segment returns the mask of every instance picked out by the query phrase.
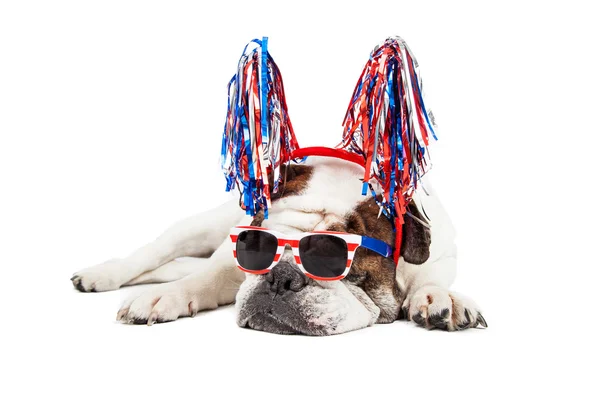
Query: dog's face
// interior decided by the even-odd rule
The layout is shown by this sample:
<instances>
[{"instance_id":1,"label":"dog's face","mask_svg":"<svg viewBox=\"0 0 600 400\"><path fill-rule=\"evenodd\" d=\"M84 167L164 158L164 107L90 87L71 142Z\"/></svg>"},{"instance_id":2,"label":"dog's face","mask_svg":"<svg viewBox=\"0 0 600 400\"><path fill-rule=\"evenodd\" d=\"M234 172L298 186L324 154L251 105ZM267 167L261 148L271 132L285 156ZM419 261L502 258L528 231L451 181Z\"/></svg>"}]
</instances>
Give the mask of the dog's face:
<instances>
[{"instance_id":1,"label":"dog's face","mask_svg":"<svg viewBox=\"0 0 600 400\"><path fill-rule=\"evenodd\" d=\"M396 279L396 270L393 260L360 247L356 251L352 267L347 277L339 281L318 281L307 278L296 265L291 249L287 248L279 262L267 275L248 274L236 297L237 319L239 326L276 333L316 335L331 335L366 327L376 323L392 322L398 318L401 306L402 294ZM320 158L305 166L290 166L281 172L285 174L285 183L279 193L274 195L268 219L263 219L261 214L254 219L253 224L286 233L332 230L369 236L382 240L392 246L395 240L392 223L383 216L378 218L379 208L373 199L361 195L363 169L342 160ZM405 223L402 256L412 263L423 263L429 256L429 234L412 223Z\"/></svg>"}]
</instances>

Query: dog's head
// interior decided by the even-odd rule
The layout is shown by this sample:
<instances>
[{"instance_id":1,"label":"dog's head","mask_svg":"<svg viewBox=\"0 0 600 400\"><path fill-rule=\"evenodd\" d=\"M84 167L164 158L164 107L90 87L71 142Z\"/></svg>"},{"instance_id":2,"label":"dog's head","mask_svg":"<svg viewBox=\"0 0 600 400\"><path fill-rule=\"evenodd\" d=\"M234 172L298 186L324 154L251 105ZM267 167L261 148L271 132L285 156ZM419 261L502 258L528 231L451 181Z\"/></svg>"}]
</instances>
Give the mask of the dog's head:
<instances>
[{"instance_id":1,"label":"dog's head","mask_svg":"<svg viewBox=\"0 0 600 400\"><path fill-rule=\"evenodd\" d=\"M328 335L341 333L369 326L375 323L392 322L398 318L401 307L402 294L396 278L396 267L393 261L360 246L356 251L350 274L340 281L318 281L307 278L296 265L291 249L287 248L284 255L270 272L264 275L247 274L236 298L237 320L240 326L276 333L316 335ZM316 158L307 165L291 165L282 169L285 178L279 193L273 195L273 201L268 220L259 215L254 218L253 224L286 233L292 233L329 230L368 236L381 240L392 246L394 242L393 224L385 217L379 217L379 208L373 198L362 196L361 191L363 170L355 165L341 160ZM403 243L401 254L406 261L416 264L424 263L429 256L430 233L421 225L407 217L403 229ZM411 206L411 213L419 215L418 210Z\"/></svg>"}]
</instances>

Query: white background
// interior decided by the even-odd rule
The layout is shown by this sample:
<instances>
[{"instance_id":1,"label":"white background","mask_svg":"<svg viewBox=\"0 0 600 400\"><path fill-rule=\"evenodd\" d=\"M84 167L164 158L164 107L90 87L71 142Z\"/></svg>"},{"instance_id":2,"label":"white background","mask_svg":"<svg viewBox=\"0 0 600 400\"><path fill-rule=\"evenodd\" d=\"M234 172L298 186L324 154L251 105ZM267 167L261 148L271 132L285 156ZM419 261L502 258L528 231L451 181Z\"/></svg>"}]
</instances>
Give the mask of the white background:
<instances>
[{"instance_id":1,"label":"white background","mask_svg":"<svg viewBox=\"0 0 600 400\"><path fill-rule=\"evenodd\" d=\"M0 53L1 295L2 399L54 395L64 398L342 398L540 398L546 395L588 399L597 396L598 284L598 133L597 117L599 80L597 12L583 2L472 2L297 2L161 2L147 1L2 1L0 7ZM435 184L459 231L460 262L455 288L479 302L490 328L454 333L424 330L402 321L333 337L319 338L279 336L237 328L232 307L153 327L121 325L113 321L122 299L135 288L106 293L84 294L74 291L68 278L77 270L127 253L156 237L175 220L217 205L228 198L218 162L226 104L226 87L245 43L254 37L269 36L270 51L282 71L292 120L301 145L335 145L341 136L341 123L350 95L372 47L391 34L404 36L419 60L428 98L441 129L433 154Z\"/></svg>"}]
</instances>

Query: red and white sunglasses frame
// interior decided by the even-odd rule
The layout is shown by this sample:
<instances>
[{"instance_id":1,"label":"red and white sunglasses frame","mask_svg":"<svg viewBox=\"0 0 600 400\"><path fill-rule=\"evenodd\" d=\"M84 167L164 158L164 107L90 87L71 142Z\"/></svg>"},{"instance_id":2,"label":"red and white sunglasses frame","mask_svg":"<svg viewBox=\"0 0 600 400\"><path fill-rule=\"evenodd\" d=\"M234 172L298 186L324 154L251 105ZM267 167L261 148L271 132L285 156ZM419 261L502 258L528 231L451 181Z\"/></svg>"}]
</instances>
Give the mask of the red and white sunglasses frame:
<instances>
[{"instance_id":1,"label":"red and white sunglasses frame","mask_svg":"<svg viewBox=\"0 0 600 400\"><path fill-rule=\"evenodd\" d=\"M286 235L277 231L265 228L252 226L235 226L230 231L230 236L232 243L233 254L238 268L243 271L254 274L265 274L273 268L279 261L285 250L286 245L289 244L292 250L296 264L304 274L310 278L317 280L329 281L340 280L347 276L350 270L354 257L356 248L360 246L370 249L385 257L389 257L393 254L391 247L382 241L371 237L341 232L323 231L306 232L290 235ZM303 267L300 256L299 249L299 243L302 238L318 234L334 236L340 238L346 242L348 251L348 258L346 267L343 274L336 277L319 277L311 274ZM237 239L240 233L250 230L261 231L271 234L276 237L278 241L278 247L273 261L270 266L262 270L248 270L242 267L238 262L236 249Z\"/></svg>"}]
</instances>

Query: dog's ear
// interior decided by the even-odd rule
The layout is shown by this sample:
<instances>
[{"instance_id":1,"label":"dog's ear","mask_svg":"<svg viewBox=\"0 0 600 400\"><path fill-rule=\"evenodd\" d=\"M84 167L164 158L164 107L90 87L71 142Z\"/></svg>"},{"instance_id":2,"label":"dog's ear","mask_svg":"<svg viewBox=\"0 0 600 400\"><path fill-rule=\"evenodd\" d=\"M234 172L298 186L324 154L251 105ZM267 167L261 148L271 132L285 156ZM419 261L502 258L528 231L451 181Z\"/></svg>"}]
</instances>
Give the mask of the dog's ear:
<instances>
[{"instance_id":1,"label":"dog's ear","mask_svg":"<svg viewBox=\"0 0 600 400\"><path fill-rule=\"evenodd\" d=\"M419 222L416 218L422 221L427 220L421 213L412 200L408 207L408 211L413 216L406 214L404 218L402 237L401 254L405 261L414 264L422 264L427 261L430 255L430 251L431 237L430 228Z\"/></svg>"}]
</instances>

